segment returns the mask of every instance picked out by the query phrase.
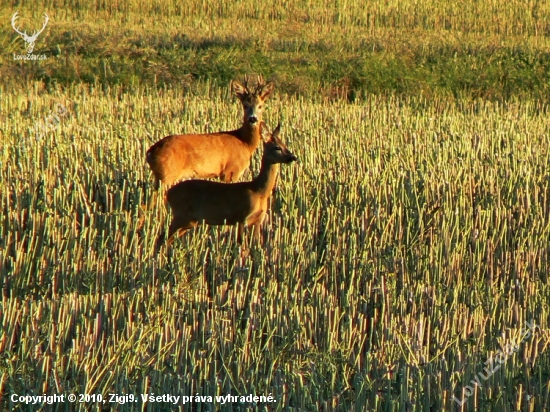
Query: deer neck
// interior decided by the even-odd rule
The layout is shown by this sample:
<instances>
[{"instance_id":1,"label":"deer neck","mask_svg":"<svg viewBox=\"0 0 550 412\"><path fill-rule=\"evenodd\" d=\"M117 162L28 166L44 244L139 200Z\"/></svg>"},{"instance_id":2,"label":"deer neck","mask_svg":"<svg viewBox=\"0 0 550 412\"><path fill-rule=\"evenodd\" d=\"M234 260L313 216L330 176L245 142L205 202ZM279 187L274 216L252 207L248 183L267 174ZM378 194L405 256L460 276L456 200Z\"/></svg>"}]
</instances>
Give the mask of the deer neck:
<instances>
[{"instance_id":1,"label":"deer neck","mask_svg":"<svg viewBox=\"0 0 550 412\"><path fill-rule=\"evenodd\" d=\"M259 144L261 139L260 130L260 122L254 126L250 124L246 119L239 131L240 140L244 143L251 147L252 150L255 150Z\"/></svg>"},{"instance_id":2,"label":"deer neck","mask_svg":"<svg viewBox=\"0 0 550 412\"><path fill-rule=\"evenodd\" d=\"M254 191L258 193L270 195L276 182L280 167L278 163L274 164L263 159L262 160L262 164L259 175L254 179L253 183L253 187Z\"/></svg>"}]
</instances>

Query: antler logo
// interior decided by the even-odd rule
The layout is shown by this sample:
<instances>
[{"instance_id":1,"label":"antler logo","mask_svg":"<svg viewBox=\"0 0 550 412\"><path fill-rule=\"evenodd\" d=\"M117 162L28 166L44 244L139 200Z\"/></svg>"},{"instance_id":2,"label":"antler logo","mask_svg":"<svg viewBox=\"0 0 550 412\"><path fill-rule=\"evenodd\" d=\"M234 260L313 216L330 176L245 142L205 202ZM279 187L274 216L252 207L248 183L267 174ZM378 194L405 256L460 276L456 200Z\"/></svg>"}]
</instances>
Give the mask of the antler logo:
<instances>
[{"instance_id":1,"label":"antler logo","mask_svg":"<svg viewBox=\"0 0 550 412\"><path fill-rule=\"evenodd\" d=\"M43 27L39 31L35 31L31 36L27 35L26 31L22 33L17 26L16 28L16 21L18 17L18 11L12 16L12 26L17 33L22 36L22 37L27 44L27 53L30 54L33 52L36 40L45 28L49 20L48 14L44 14L45 19Z\"/></svg>"}]
</instances>

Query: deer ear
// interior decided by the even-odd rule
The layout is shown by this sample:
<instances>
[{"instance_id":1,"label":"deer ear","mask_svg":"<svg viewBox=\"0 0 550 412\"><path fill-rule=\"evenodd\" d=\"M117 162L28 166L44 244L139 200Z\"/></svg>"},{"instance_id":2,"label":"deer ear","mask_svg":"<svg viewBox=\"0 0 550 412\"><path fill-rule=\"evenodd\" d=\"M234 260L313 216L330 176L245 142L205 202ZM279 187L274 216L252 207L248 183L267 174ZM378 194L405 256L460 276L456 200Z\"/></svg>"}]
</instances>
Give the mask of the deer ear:
<instances>
[{"instance_id":1,"label":"deer ear","mask_svg":"<svg viewBox=\"0 0 550 412\"><path fill-rule=\"evenodd\" d=\"M274 82L268 82L262 89L260 95L261 99L264 100L268 98L274 90L275 86Z\"/></svg>"},{"instance_id":2,"label":"deer ear","mask_svg":"<svg viewBox=\"0 0 550 412\"><path fill-rule=\"evenodd\" d=\"M236 95L239 98L241 98L248 93L246 88L240 83L237 81L233 80L231 83L231 89L232 93Z\"/></svg>"},{"instance_id":3,"label":"deer ear","mask_svg":"<svg viewBox=\"0 0 550 412\"><path fill-rule=\"evenodd\" d=\"M272 133L273 140L275 140L279 138L280 130L281 125L280 122L279 123Z\"/></svg>"},{"instance_id":4,"label":"deer ear","mask_svg":"<svg viewBox=\"0 0 550 412\"><path fill-rule=\"evenodd\" d=\"M261 125L261 136L263 141L266 142L271 141L272 139L272 133L270 132L268 127L265 122L262 122Z\"/></svg>"}]
</instances>

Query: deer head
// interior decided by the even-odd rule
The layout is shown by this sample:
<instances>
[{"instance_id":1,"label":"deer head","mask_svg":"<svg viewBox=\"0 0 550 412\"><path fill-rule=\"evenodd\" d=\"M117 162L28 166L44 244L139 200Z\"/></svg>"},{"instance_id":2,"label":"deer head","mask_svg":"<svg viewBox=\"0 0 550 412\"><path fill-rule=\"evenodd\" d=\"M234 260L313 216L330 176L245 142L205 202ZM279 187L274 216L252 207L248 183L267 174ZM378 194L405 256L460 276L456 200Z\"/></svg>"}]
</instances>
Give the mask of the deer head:
<instances>
[{"instance_id":1,"label":"deer head","mask_svg":"<svg viewBox=\"0 0 550 412\"><path fill-rule=\"evenodd\" d=\"M21 35L26 43L28 44L27 49L27 53L30 54L32 53L34 49L35 43L39 35L45 28L49 20L48 14L44 14L45 19L43 26L39 31L35 31L31 36L27 35L26 31L22 33L17 26L16 28L16 20L18 17L18 11L12 16L12 26L17 33Z\"/></svg>"},{"instance_id":2,"label":"deer head","mask_svg":"<svg viewBox=\"0 0 550 412\"><path fill-rule=\"evenodd\" d=\"M246 74L242 84L236 81L232 81L231 88L233 92L240 100L243 105L245 113L245 122L255 127L259 125L262 119L261 116L264 109L264 104L272 92L275 86L273 82L265 82L262 76L258 75L256 84L253 88L251 84L250 85L249 78Z\"/></svg>"}]
</instances>

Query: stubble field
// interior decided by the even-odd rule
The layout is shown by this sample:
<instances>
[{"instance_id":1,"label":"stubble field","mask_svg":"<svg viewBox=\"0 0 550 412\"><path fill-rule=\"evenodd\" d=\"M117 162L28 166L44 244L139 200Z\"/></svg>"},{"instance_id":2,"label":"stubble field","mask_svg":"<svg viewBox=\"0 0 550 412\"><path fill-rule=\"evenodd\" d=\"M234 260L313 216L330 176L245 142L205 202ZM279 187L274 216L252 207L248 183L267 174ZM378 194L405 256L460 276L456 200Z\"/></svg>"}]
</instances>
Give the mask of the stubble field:
<instances>
[{"instance_id":1,"label":"stubble field","mask_svg":"<svg viewBox=\"0 0 550 412\"><path fill-rule=\"evenodd\" d=\"M324 18L313 18L324 5L305 1L299 10L312 13L284 43L284 23L303 14L272 13L256 5L257 15L244 13L237 3L201 14L201 5L192 3L184 27L198 27L210 15L219 17L219 39L248 22L253 29L223 55L224 42L182 44L157 59L172 59L192 53L210 64L216 56L227 60L225 73L210 66L211 75L195 72L186 78L144 61L121 43L95 43L109 14L129 16L117 24L143 38L143 53L150 53L146 42L169 34L176 5L166 1L141 12L167 23L150 37L135 12L90 6L73 5L55 21L43 47L62 50L44 62L14 62L4 55L0 105L0 281L0 409L38 410L14 401L11 395L100 394L107 402L44 405L44 410L109 409L110 394L132 394L138 401L116 406L118 410L381 410L455 410L542 411L549 408L550 359L548 355L550 241L550 125L546 93L548 35L543 20L549 11L539 5L535 17L511 20L523 6L510 2L512 10L458 14L445 26L446 9L423 7L415 24L406 9L391 12L391 3L372 11L375 20L350 18L357 5L339 4ZM243 109L229 93L228 80L257 71L278 82L263 119L270 125L282 124L282 139L301 162L284 166L260 247L251 245L249 254L242 254L233 228L201 227L174 241L173 247L154 254L155 239L170 221L163 205L150 208L155 189L143 154L152 143L172 133L229 130L239 127ZM455 62L487 72L469 86L462 71L422 69L417 63L389 65L405 49L436 56L438 44L470 44L468 53L455 55ZM347 30L377 37L385 52L370 51L360 71L338 73L338 33ZM485 38L500 39L494 57L503 68L522 44L525 58L534 58L524 71L491 83L491 60L480 69L475 62L484 60ZM238 66L247 54L294 56L292 40L310 31L315 38L302 37L310 61L290 66L260 59ZM89 53L64 53L66 33L88 35ZM271 396L274 402L224 402L215 399L225 394ZM143 402L144 395L180 395L179 404ZM1 37L18 54L25 43L7 28ZM281 28L265 36L273 41L257 45L258 29L267 22ZM426 37L401 44L388 34L394 27L397 39L424 29ZM386 75L364 83L377 60ZM342 61L361 44L357 36L341 52ZM261 152L257 151L245 180L257 174ZM1 14L8 22L16 8L9 6ZM44 10L27 6L26 10L39 18ZM123 70L123 57L136 64ZM327 66L310 64L314 57Z\"/></svg>"}]
</instances>

